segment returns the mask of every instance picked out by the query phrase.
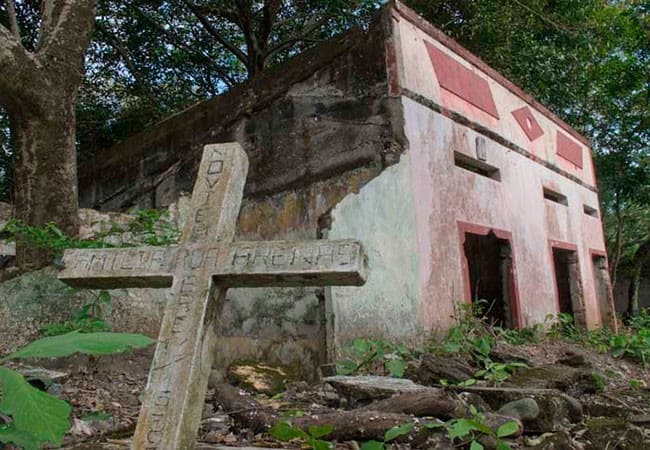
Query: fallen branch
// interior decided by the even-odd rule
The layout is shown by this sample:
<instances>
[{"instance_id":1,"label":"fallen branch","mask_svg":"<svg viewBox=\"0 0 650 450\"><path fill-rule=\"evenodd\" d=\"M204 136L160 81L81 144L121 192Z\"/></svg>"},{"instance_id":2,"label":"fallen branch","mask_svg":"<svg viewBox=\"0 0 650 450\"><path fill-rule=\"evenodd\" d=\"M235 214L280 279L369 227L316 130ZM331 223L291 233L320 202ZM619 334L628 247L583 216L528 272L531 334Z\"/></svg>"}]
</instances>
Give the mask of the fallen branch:
<instances>
[{"instance_id":1,"label":"fallen branch","mask_svg":"<svg viewBox=\"0 0 650 450\"><path fill-rule=\"evenodd\" d=\"M405 414L373 411L365 410L338 411L322 414L305 416L291 419L293 425L307 431L310 426L329 425L333 427L332 433L327 436L328 439L341 441L348 440L363 440L376 439L383 440L385 431L395 426L411 422L417 425L417 421L414 417ZM244 391L227 384L220 384L215 387L215 400L236 422L256 432L267 432L272 426L285 419L271 409L262 405Z\"/></svg>"}]
</instances>

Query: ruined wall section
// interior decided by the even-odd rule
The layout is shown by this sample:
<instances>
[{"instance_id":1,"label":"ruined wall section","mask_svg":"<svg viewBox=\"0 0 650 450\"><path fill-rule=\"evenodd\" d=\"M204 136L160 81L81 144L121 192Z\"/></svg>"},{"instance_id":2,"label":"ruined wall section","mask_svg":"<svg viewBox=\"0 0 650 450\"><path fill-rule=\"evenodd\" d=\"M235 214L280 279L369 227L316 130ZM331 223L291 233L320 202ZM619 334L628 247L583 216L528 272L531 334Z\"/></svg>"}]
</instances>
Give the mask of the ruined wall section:
<instances>
[{"instance_id":1,"label":"ruined wall section","mask_svg":"<svg viewBox=\"0 0 650 450\"><path fill-rule=\"evenodd\" d=\"M143 208L166 207L183 191L191 191L203 144L237 140L247 151L251 163L246 188L247 197L267 195L301 187L363 166L390 164L401 151L399 115L394 112L402 106L386 95L385 41L388 37L389 22L386 9L369 31L354 30L232 89L223 95L196 105L104 151L80 168L80 201L83 206L103 210L123 210L135 206Z\"/></svg>"},{"instance_id":2,"label":"ruined wall section","mask_svg":"<svg viewBox=\"0 0 650 450\"><path fill-rule=\"evenodd\" d=\"M356 192L398 160L405 146L400 99L388 97L385 43L390 37L389 10L385 10L368 31L352 31L219 97L194 106L108 150L94 161L81 168L80 194L82 204L104 210L123 210L135 206L141 208L164 207L176 200L180 193L191 191L203 146L207 143L237 141L244 147L251 161L239 223L236 240L287 239L317 239L329 224L329 211L348 194ZM223 367L237 359L258 359L303 367L306 377L315 377L315 368L325 362L324 295L322 288L257 288L229 290L219 329L220 343L215 365Z\"/></svg>"}]
</instances>

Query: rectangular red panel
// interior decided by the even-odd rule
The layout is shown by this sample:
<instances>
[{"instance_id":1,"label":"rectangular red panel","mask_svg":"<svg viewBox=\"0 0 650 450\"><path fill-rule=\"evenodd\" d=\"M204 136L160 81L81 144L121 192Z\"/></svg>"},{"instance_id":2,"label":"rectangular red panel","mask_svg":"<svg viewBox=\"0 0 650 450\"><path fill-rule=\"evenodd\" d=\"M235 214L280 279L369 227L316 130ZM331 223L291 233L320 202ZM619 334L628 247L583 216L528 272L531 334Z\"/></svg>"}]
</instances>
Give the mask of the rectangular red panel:
<instances>
[{"instance_id":1,"label":"rectangular red panel","mask_svg":"<svg viewBox=\"0 0 650 450\"><path fill-rule=\"evenodd\" d=\"M583 168L583 158L581 146L563 133L557 130L556 154L571 162L580 168Z\"/></svg>"},{"instance_id":2,"label":"rectangular red panel","mask_svg":"<svg viewBox=\"0 0 650 450\"><path fill-rule=\"evenodd\" d=\"M499 115L487 80L481 77L429 42L425 42L426 47L440 86L456 95L478 108L499 119Z\"/></svg>"}]
</instances>

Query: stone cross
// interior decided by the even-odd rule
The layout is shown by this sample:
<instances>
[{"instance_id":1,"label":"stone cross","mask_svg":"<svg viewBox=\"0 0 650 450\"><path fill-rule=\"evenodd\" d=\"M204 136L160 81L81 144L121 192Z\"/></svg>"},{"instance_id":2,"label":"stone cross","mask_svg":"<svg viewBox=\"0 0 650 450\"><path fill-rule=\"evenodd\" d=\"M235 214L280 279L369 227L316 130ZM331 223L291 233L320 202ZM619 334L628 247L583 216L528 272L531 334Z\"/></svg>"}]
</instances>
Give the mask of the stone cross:
<instances>
[{"instance_id":1,"label":"stone cross","mask_svg":"<svg viewBox=\"0 0 650 450\"><path fill-rule=\"evenodd\" d=\"M233 242L248 166L246 154L237 143L206 145L191 199L192 216L184 227L180 244L175 247L148 247L90 250L86 249L66 250L64 257L64 267L58 278L74 287L109 288L138 287L171 287L172 296L166 307L132 446L133 449L192 449L196 439L215 350L216 322L228 287L358 285L365 283L366 258L360 243L354 240L293 242L287 241Z\"/></svg>"}]
</instances>

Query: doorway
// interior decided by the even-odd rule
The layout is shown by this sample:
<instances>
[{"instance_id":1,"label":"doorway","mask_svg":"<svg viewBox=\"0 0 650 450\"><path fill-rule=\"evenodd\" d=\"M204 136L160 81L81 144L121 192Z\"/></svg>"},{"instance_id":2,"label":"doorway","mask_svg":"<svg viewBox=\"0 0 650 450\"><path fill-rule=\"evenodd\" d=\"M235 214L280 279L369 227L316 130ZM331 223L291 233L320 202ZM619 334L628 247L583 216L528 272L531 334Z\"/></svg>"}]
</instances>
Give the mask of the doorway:
<instances>
[{"instance_id":1,"label":"doorway","mask_svg":"<svg viewBox=\"0 0 650 450\"><path fill-rule=\"evenodd\" d=\"M509 240L498 237L492 229L485 234L465 232L463 246L464 255L467 265L466 282L470 283L468 291L472 304L480 310L484 318L491 324L505 328L514 328L518 325L516 315L516 301L512 251Z\"/></svg>"},{"instance_id":2,"label":"doorway","mask_svg":"<svg viewBox=\"0 0 650 450\"><path fill-rule=\"evenodd\" d=\"M581 279L579 265L576 251L573 249L552 246L552 252L555 281L558 304L558 312L562 314L572 314L576 325L582 327L586 327L586 321Z\"/></svg>"}]
</instances>

